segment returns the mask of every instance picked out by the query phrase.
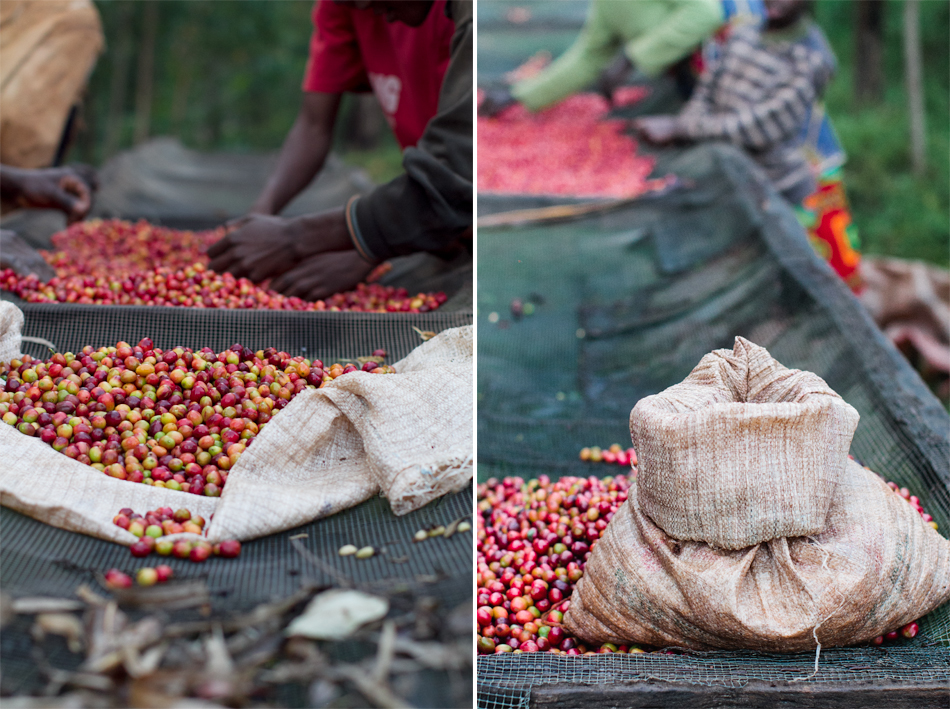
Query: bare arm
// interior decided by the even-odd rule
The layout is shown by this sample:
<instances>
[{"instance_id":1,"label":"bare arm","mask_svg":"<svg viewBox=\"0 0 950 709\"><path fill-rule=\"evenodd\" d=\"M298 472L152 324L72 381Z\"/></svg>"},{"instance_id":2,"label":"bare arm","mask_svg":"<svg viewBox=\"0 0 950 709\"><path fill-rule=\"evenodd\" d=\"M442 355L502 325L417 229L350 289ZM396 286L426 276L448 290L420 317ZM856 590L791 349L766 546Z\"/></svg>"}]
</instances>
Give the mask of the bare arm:
<instances>
[{"instance_id":1,"label":"bare arm","mask_svg":"<svg viewBox=\"0 0 950 709\"><path fill-rule=\"evenodd\" d=\"M277 214L308 185L322 168L331 146L334 126L341 98L340 94L305 92L300 111L283 145L277 164L264 189L252 207L250 212L270 215Z\"/></svg>"}]
</instances>

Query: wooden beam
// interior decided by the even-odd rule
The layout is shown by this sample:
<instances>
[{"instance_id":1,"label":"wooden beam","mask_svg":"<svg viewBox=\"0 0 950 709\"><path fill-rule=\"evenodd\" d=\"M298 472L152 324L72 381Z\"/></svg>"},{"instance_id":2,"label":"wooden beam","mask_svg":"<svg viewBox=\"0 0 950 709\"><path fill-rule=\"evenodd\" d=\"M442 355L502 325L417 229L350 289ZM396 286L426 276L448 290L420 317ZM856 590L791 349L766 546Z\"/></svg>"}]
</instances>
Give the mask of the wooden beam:
<instances>
[{"instance_id":1,"label":"wooden beam","mask_svg":"<svg viewBox=\"0 0 950 709\"><path fill-rule=\"evenodd\" d=\"M950 705L950 686L946 683L900 684L883 682L788 683L755 681L741 688L658 682L653 681L603 686L582 686L571 683L532 687L530 709L607 709L745 709L749 708L788 709L893 709L900 707L919 709L948 709Z\"/></svg>"}]
</instances>

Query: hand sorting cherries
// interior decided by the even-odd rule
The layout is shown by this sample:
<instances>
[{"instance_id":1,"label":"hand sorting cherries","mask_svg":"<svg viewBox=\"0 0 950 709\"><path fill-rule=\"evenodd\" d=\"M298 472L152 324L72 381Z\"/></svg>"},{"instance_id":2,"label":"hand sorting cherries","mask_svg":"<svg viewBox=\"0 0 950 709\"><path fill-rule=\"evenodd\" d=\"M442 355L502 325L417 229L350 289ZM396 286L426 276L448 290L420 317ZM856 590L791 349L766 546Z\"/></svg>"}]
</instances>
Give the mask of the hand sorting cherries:
<instances>
[{"instance_id":1,"label":"hand sorting cherries","mask_svg":"<svg viewBox=\"0 0 950 709\"><path fill-rule=\"evenodd\" d=\"M21 276L11 269L0 270L0 289L9 291L27 302L51 302L108 305L133 305L233 309L292 310L296 311L427 312L438 308L448 299L444 292L410 294L406 289L361 282L354 290L334 294L325 299L312 302L282 295L267 288L267 283L258 284L227 274L218 274L207 269L206 248L226 234L226 227L200 232L171 229L140 221L135 223L119 220L92 220L75 224L52 237L56 251L41 253L58 275L45 283L33 275ZM383 271L378 268L370 278Z\"/></svg>"}]
</instances>

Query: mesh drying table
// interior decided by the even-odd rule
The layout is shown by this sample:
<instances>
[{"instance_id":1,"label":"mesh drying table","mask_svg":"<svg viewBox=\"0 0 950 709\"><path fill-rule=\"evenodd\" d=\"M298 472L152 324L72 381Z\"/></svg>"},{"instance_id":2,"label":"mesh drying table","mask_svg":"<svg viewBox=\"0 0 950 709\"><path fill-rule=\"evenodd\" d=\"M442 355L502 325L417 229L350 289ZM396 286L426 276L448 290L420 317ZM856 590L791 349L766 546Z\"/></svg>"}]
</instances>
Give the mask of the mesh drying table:
<instances>
[{"instance_id":1,"label":"mesh drying table","mask_svg":"<svg viewBox=\"0 0 950 709\"><path fill-rule=\"evenodd\" d=\"M579 461L580 447L629 442L628 417L637 400L681 381L708 351L731 347L737 334L765 347L785 366L814 371L861 413L851 452L880 474L912 489L945 533L950 529L950 417L831 269L814 254L792 212L747 157L732 148L712 145L670 154L659 166L660 175L671 170L692 187L614 207L573 220L479 229L478 348L478 478L507 475L611 475L619 468ZM773 655L745 652L560 657L541 653L478 657L479 706L701 706L773 704L780 690L796 701L830 702L835 691L843 691L854 707L894 701L893 687L902 701L946 706L950 667L950 608L944 606L923 619L919 638L890 647L823 649L818 675L806 681L788 682L812 673L815 654ZM479 216L546 204L542 198L479 197ZM514 318L510 305L515 298L536 304L533 315Z\"/></svg>"},{"instance_id":2,"label":"mesh drying table","mask_svg":"<svg viewBox=\"0 0 950 709\"><path fill-rule=\"evenodd\" d=\"M460 533L436 543L412 544L413 533L422 528L447 524L471 512L471 487L402 517L393 516L387 501L380 496L339 514L285 532L245 543L239 559L212 559L201 565L173 558L167 560L180 578L205 577L210 591L212 617L224 618L266 602L288 597L305 583L333 585L333 577L293 549L290 538L304 533L305 549L364 588L386 581L390 588L403 589L408 603L415 597L432 596L447 610L472 598L472 535ZM272 346L285 351L327 361L364 355L379 347L387 349L390 363L401 359L421 342L415 329L435 332L472 323L471 311L439 311L423 314L309 313L263 311L218 311L181 308L117 307L24 304L24 335L51 340L59 351L76 351L86 344L101 346L150 336L158 347L184 346L222 350L237 342L256 349ZM0 588L15 597L36 595L70 597L82 582L96 587L93 574L113 567L130 568L127 548L51 527L4 508L0 508ZM3 694L40 690L42 678L31 655L30 622L22 618L4 629L1 645ZM344 544L386 546L391 552L365 561L339 557L336 551ZM422 696L411 697L418 705L444 706L446 678L435 673ZM74 669L82 659L58 642L48 642L49 660L55 667ZM306 705L305 691L299 688L282 700L288 705ZM37 357L48 354L44 345L24 342L24 350ZM361 649L344 645L340 651L358 655Z\"/></svg>"}]
</instances>

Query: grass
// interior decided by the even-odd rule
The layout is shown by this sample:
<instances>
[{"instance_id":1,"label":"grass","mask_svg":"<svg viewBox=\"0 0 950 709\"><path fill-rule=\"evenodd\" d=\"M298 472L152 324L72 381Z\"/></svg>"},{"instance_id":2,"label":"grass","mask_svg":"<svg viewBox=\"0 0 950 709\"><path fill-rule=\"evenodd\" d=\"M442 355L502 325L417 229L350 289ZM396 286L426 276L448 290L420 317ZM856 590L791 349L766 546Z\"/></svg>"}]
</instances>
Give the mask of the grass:
<instances>
[{"instance_id":1,"label":"grass","mask_svg":"<svg viewBox=\"0 0 950 709\"><path fill-rule=\"evenodd\" d=\"M826 105L849 158L845 170L846 186L865 253L924 260L946 269L950 266L950 78L950 4L933 1L921 2L921 27L923 43L928 159L927 174L918 178L911 173L908 107L903 84L902 3L887 2L885 17L885 99L876 106L859 106L853 98L853 3L826 0L816 5L816 18L829 37L839 61L839 73L826 94Z\"/></svg>"}]
</instances>

